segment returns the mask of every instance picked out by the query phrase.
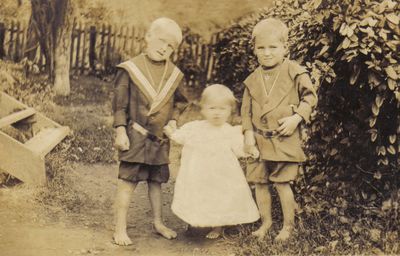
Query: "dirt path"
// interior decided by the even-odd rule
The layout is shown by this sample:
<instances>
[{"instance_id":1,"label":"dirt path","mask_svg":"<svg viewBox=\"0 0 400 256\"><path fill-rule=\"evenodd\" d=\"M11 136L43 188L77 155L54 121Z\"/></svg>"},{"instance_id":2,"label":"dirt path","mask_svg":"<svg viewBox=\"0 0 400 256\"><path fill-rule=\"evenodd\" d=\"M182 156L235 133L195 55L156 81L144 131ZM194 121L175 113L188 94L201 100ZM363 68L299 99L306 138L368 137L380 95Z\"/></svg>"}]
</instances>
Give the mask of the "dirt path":
<instances>
[{"instance_id":1,"label":"dirt path","mask_svg":"<svg viewBox=\"0 0 400 256\"><path fill-rule=\"evenodd\" d=\"M151 228L151 209L147 197L147 186L143 183L139 184L129 211L128 233L134 242L133 246L123 247L114 245L111 241L113 230L113 215L112 204L116 189L117 165L77 165L72 168L68 178L74 191L82 198L87 198L80 203L92 202L88 205L84 205L79 213L66 213L58 206L50 207L33 200L33 196L38 190L24 185L11 188L0 189L0 251L2 256L23 256L104 255L192 255L232 255L229 239L222 239L215 241L210 241L203 238L206 230L197 230L186 231L186 225L171 213L170 207L174 176L164 187L165 201L163 210L166 223L178 232L178 238L174 240L167 240L154 233ZM176 175L176 166L172 166L172 176ZM69 194L65 197L75 196Z\"/></svg>"}]
</instances>

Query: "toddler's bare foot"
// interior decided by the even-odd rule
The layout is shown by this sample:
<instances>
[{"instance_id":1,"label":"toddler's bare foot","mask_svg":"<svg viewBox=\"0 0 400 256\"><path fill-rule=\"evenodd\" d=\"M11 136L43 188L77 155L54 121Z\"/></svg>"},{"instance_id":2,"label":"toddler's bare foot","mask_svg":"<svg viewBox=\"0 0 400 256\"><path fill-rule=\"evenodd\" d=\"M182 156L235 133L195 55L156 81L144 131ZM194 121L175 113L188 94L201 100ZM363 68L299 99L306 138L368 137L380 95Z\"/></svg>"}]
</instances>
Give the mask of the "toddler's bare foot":
<instances>
[{"instance_id":1,"label":"toddler's bare foot","mask_svg":"<svg viewBox=\"0 0 400 256\"><path fill-rule=\"evenodd\" d=\"M280 242L286 241L291 235L293 230L293 227L289 226L284 226L277 236L275 237L275 241Z\"/></svg>"},{"instance_id":2,"label":"toddler's bare foot","mask_svg":"<svg viewBox=\"0 0 400 256\"><path fill-rule=\"evenodd\" d=\"M261 240L263 239L270 228L272 224L271 222L267 222L263 223L259 229L253 232L252 231L252 235L256 237Z\"/></svg>"},{"instance_id":3,"label":"toddler's bare foot","mask_svg":"<svg viewBox=\"0 0 400 256\"><path fill-rule=\"evenodd\" d=\"M115 244L123 246L131 245L132 243L131 239L128 236L125 230L121 232L115 232L113 236L113 241L114 239Z\"/></svg>"},{"instance_id":4,"label":"toddler's bare foot","mask_svg":"<svg viewBox=\"0 0 400 256\"><path fill-rule=\"evenodd\" d=\"M206 236L206 238L211 239L216 239L220 237L222 233L222 227L217 227L215 228L209 232Z\"/></svg>"},{"instance_id":5,"label":"toddler's bare foot","mask_svg":"<svg viewBox=\"0 0 400 256\"><path fill-rule=\"evenodd\" d=\"M171 229L170 229L163 224L162 222L157 222L159 223L154 223L154 227L157 233L158 233L164 237L164 238L168 239L172 239L176 238L177 234L176 232Z\"/></svg>"}]
</instances>

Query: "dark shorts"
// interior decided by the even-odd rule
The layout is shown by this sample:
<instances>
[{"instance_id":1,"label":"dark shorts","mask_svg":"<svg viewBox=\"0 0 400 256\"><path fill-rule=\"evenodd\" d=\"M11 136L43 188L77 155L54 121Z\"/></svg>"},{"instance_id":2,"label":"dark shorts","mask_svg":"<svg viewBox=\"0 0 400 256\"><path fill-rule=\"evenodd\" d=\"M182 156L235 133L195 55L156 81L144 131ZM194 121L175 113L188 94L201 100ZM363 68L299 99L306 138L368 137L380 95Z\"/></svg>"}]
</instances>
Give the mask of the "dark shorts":
<instances>
[{"instance_id":1,"label":"dark shorts","mask_svg":"<svg viewBox=\"0 0 400 256\"><path fill-rule=\"evenodd\" d=\"M246 168L246 178L249 183L258 184L267 184L271 182L280 183L284 183L294 181L298 175L299 171L300 163L294 162L283 162L267 161L264 160L260 161L256 161L248 164Z\"/></svg>"},{"instance_id":2,"label":"dark shorts","mask_svg":"<svg viewBox=\"0 0 400 256\"><path fill-rule=\"evenodd\" d=\"M121 161L119 167L119 171L118 178L127 181L135 183L141 181L153 182L162 183L166 183L169 178L169 169L168 164L158 165L151 165L140 163L133 163Z\"/></svg>"}]
</instances>

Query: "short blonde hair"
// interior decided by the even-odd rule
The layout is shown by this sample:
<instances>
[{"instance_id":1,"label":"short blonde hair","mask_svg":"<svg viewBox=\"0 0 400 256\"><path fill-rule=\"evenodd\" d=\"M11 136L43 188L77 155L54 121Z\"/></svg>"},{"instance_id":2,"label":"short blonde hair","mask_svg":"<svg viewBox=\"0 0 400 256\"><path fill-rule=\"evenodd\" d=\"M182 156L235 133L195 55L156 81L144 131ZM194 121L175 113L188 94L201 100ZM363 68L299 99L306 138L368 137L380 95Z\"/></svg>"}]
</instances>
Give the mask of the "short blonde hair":
<instances>
[{"instance_id":1,"label":"short blonde hair","mask_svg":"<svg viewBox=\"0 0 400 256\"><path fill-rule=\"evenodd\" d=\"M182 31L179 25L173 20L169 18L163 17L162 17L155 20L151 23L149 28L147 31L146 36L148 36L160 30L171 35L174 41L175 47L176 49L182 41L183 36L182 35Z\"/></svg>"},{"instance_id":2,"label":"short blonde hair","mask_svg":"<svg viewBox=\"0 0 400 256\"><path fill-rule=\"evenodd\" d=\"M229 88L224 85L220 84L213 84L208 86L204 89L202 93L200 102L200 106L202 106L207 103L210 99L216 99L224 101L231 105L232 109L234 109L236 105L236 101L237 101L233 93Z\"/></svg>"},{"instance_id":3,"label":"short blonde hair","mask_svg":"<svg viewBox=\"0 0 400 256\"><path fill-rule=\"evenodd\" d=\"M261 35L265 35L277 33L277 32L280 33L280 38L283 43L286 43L288 40L289 29L288 28L281 20L274 18L268 18L262 20L255 25L252 32L252 40L254 41L256 37L260 36Z\"/></svg>"}]
</instances>

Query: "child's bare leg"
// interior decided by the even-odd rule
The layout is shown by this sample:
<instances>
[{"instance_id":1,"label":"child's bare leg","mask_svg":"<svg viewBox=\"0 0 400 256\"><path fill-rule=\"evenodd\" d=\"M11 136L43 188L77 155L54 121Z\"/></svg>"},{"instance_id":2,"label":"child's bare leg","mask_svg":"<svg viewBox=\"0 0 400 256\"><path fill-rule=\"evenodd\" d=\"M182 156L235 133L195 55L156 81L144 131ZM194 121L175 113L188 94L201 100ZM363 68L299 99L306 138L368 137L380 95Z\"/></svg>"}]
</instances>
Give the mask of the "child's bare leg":
<instances>
[{"instance_id":1,"label":"child's bare leg","mask_svg":"<svg viewBox=\"0 0 400 256\"><path fill-rule=\"evenodd\" d=\"M293 230L294 224L295 210L297 205L294 199L294 196L291 187L289 183L276 183L275 186L279 195L282 208L283 216L283 228L275 239L276 240L278 240L283 241L289 238Z\"/></svg>"},{"instance_id":2,"label":"child's bare leg","mask_svg":"<svg viewBox=\"0 0 400 256\"><path fill-rule=\"evenodd\" d=\"M149 191L149 196L153 212L154 220L154 227L159 234L168 239L171 239L176 238L177 235L176 232L170 229L165 226L162 220L162 201L161 188L161 184L156 182L150 182L148 183Z\"/></svg>"},{"instance_id":3,"label":"child's bare leg","mask_svg":"<svg viewBox=\"0 0 400 256\"><path fill-rule=\"evenodd\" d=\"M128 236L126 231L127 221L127 214L131 200L132 195L137 183L133 183L118 179L117 188L117 192L115 204L116 210L116 221L115 232L113 238L116 244L121 245L129 245L133 243Z\"/></svg>"},{"instance_id":4,"label":"child's bare leg","mask_svg":"<svg viewBox=\"0 0 400 256\"><path fill-rule=\"evenodd\" d=\"M212 229L206 236L206 238L211 239L215 239L219 237L220 237L220 236L222 233L222 227L216 227Z\"/></svg>"},{"instance_id":5,"label":"child's bare leg","mask_svg":"<svg viewBox=\"0 0 400 256\"><path fill-rule=\"evenodd\" d=\"M262 224L260 228L252 233L253 235L258 237L260 239L264 238L265 235L267 231L268 231L272 224L271 207L271 195L267 184L256 184L256 199L259 210L261 217Z\"/></svg>"}]
</instances>

